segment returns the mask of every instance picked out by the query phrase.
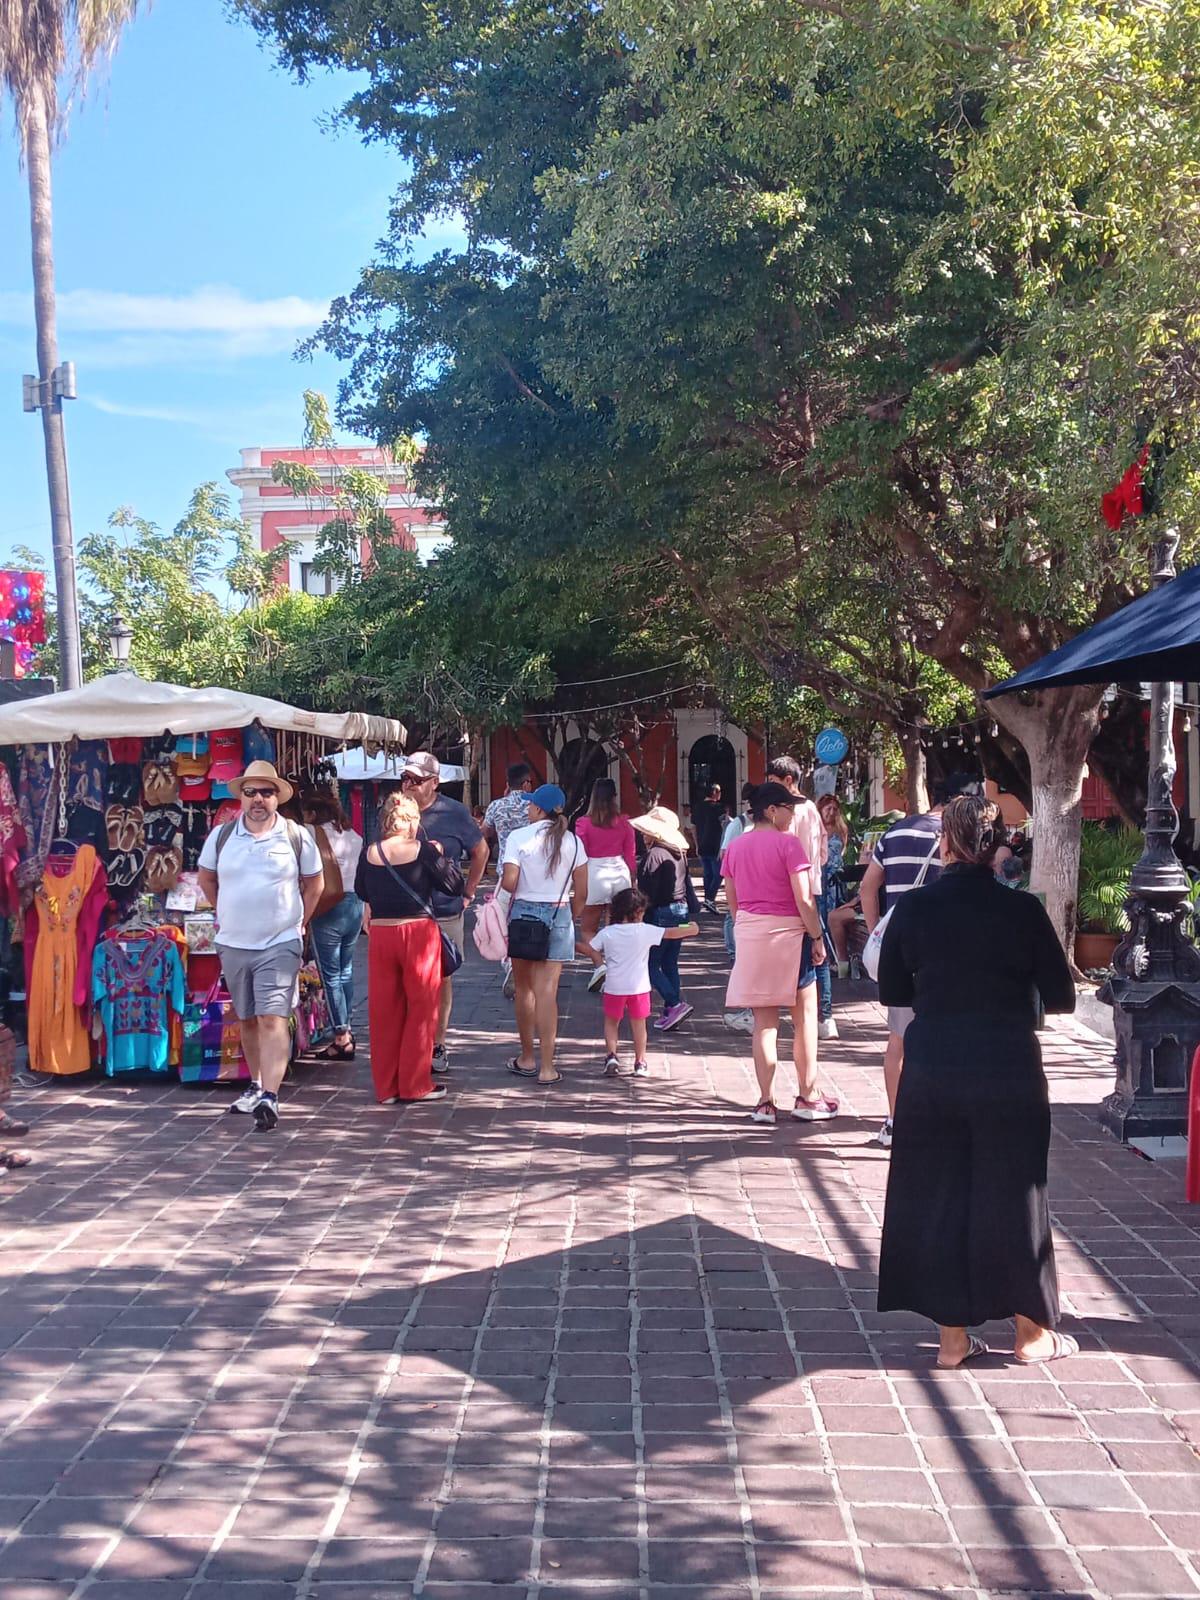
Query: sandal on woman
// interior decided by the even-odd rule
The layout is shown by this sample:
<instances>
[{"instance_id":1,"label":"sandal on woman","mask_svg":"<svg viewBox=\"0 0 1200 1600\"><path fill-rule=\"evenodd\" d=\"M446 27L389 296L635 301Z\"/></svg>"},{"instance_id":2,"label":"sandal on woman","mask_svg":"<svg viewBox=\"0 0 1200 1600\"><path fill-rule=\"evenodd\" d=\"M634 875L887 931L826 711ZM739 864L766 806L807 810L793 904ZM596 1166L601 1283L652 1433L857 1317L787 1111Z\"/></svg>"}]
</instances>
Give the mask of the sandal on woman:
<instances>
[{"instance_id":1,"label":"sandal on woman","mask_svg":"<svg viewBox=\"0 0 1200 1600\"><path fill-rule=\"evenodd\" d=\"M1014 1353L1014 1359L1019 1364L1040 1364L1069 1357L1079 1353L1080 1345L1074 1337L1060 1333L1056 1330L1048 1330L1052 1342L1050 1354L1037 1356Z\"/></svg>"},{"instance_id":2,"label":"sandal on woman","mask_svg":"<svg viewBox=\"0 0 1200 1600\"><path fill-rule=\"evenodd\" d=\"M30 1131L29 1124L3 1117L0 1120L0 1134L16 1137L26 1137Z\"/></svg>"},{"instance_id":3,"label":"sandal on woman","mask_svg":"<svg viewBox=\"0 0 1200 1600\"><path fill-rule=\"evenodd\" d=\"M556 1072L553 1077L547 1078L537 1077L537 1084L545 1086L550 1086L562 1081L562 1074Z\"/></svg>"},{"instance_id":4,"label":"sandal on woman","mask_svg":"<svg viewBox=\"0 0 1200 1600\"><path fill-rule=\"evenodd\" d=\"M20 1150L0 1151L0 1169L13 1170L29 1166L32 1161L31 1155L27 1152Z\"/></svg>"},{"instance_id":5,"label":"sandal on woman","mask_svg":"<svg viewBox=\"0 0 1200 1600\"><path fill-rule=\"evenodd\" d=\"M983 1340L974 1335L969 1335L967 1349L965 1353L960 1360L949 1362L944 1361L939 1358L936 1363L937 1367L944 1370L954 1370L972 1360L989 1353L988 1347Z\"/></svg>"},{"instance_id":6,"label":"sandal on woman","mask_svg":"<svg viewBox=\"0 0 1200 1600\"><path fill-rule=\"evenodd\" d=\"M335 1041L331 1042L323 1049L315 1053L315 1060L340 1060L345 1061L354 1060L356 1052L354 1040L352 1036L347 1044L339 1044Z\"/></svg>"},{"instance_id":7,"label":"sandal on woman","mask_svg":"<svg viewBox=\"0 0 1200 1600\"><path fill-rule=\"evenodd\" d=\"M507 1070L514 1075L527 1079L537 1078L538 1068L525 1068L520 1065L518 1057L514 1057L507 1064Z\"/></svg>"}]
</instances>

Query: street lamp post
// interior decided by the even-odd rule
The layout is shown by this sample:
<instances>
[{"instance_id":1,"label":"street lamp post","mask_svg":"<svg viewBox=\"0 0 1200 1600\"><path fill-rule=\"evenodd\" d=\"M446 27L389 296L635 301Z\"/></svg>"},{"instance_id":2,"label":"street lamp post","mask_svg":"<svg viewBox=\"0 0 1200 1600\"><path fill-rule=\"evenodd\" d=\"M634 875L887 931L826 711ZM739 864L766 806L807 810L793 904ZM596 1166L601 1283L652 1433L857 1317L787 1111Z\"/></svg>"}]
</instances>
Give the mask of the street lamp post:
<instances>
[{"instance_id":1,"label":"street lamp post","mask_svg":"<svg viewBox=\"0 0 1200 1600\"><path fill-rule=\"evenodd\" d=\"M1132 873L1126 909L1131 927L1113 955L1114 974L1104 985L1099 996L1113 1004L1116 1045L1116 1088L1102 1103L1101 1122L1120 1137L1177 1135L1186 1129L1189 1065L1200 1040L1200 952L1183 928L1189 909L1190 881L1173 848L1179 823L1172 792L1176 768L1173 721L1174 683L1154 682L1151 691L1149 734L1149 772L1144 851ZM1175 529L1166 529L1154 547L1152 586L1158 589L1176 576L1174 560L1181 539Z\"/></svg>"},{"instance_id":2,"label":"street lamp post","mask_svg":"<svg viewBox=\"0 0 1200 1600\"><path fill-rule=\"evenodd\" d=\"M118 672L127 670L134 633L119 613L113 619L109 634L110 649L113 661L112 671Z\"/></svg>"}]
</instances>

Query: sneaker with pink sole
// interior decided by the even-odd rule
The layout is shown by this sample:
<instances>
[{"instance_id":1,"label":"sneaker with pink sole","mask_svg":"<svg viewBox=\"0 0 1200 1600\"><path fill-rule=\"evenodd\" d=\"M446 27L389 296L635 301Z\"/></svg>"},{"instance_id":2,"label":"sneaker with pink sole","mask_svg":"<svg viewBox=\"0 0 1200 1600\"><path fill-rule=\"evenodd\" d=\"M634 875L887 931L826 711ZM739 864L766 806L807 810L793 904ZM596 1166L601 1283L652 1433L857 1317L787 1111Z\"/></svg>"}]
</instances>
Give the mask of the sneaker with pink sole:
<instances>
[{"instance_id":1,"label":"sneaker with pink sole","mask_svg":"<svg viewBox=\"0 0 1200 1600\"><path fill-rule=\"evenodd\" d=\"M797 1120L808 1121L820 1121L833 1119L838 1114L839 1102L826 1096L820 1096L812 1101L797 1096L791 1115Z\"/></svg>"}]
</instances>

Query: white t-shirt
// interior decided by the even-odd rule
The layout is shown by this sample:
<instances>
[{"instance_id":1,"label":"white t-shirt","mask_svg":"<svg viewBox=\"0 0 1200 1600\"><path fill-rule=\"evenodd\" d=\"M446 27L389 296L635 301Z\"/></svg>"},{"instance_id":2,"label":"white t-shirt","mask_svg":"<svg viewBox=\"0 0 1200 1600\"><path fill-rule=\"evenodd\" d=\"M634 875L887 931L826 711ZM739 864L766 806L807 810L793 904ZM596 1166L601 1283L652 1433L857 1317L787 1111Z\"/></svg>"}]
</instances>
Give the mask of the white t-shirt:
<instances>
[{"instance_id":1,"label":"white t-shirt","mask_svg":"<svg viewBox=\"0 0 1200 1600\"><path fill-rule=\"evenodd\" d=\"M339 829L332 823L324 823L323 828L332 854L339 867L344 893L352 892L359 862L364 845L363 838L352 828Z\"/></svg>"},{"instance_id":2,"label":"white t-shirt","mask_svg":"<svg viewBox=\"0 0 1200 1600\"><path fill-rule=\"evenodd\" d=\"M594 948L602 953L606 964L605 993L624 996L648 993L650 989L649 966L649 951L663 941L666 929L643 922L626 922L610 925L600 930L590 942Z\"/></svg>"},{"instance_id":3,"label":"white t-shirt","mask_svg":"<svg viewBox=\"0 0 1200 1600\"><path fill-rule=\"evenodd\" d=\"M550 826L545 820L513 829L506 838L502 866L517 864L521 870L513 898L552 903L569 900L571 875L576 867L586 865L588 858L585 846L574 834L568 832L563 841L557 869L551 872L544 845L544 836Z\"/></svg>"},{"instance_id":4,"label":"white t-shirt","mask_svg":"<svg viewBox=\"0 0 1200 1600\"><path fill-rule=\"evenodd\" d=\"M302 846L299 863L285 819L277 816L273 827L260 835L251 834L240 817L217 862L217 843L221 828L210 831L200 854L199 867L218 872L217 943L237 949L257 950L303 938L303 903L299 880L321 874L322 864L317 844L308 829L298 828Z\"/></svg>"}]
</instances>

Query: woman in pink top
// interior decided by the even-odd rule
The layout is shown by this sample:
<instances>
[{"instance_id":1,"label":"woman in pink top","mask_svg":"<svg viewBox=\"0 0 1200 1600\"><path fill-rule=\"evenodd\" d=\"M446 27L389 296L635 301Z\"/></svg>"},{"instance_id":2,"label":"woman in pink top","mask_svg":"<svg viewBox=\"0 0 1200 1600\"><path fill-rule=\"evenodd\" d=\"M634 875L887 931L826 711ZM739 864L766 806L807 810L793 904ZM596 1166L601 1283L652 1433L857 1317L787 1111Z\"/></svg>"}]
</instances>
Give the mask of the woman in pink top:
<instances>
[{"instance_id":1,"label":"woman in pink top","mask_svg":"<svg viewBox=\"0 0 1200 1600\"><path fill-rule=\"evenodd\" d=\"M609 778L599 778L593 785L589 810L576 824L576 833L586 849L588 858L588 896L581 920L582 942L591 944L599 930L615 894L632 886L636 869L635 836L629 819L620 812L616 784ZM597 958L593 958L595 971L589 983L590 992L599 989L604 982L605 968Z\"/></svg>"},{"instance_id":2,"label":"woman in pink top","mask_svg":"<svg viewBox=\"0 0 1200 1600\"><path fill-rule=\"evenodd\" d=\"M725 1001L727 1009L751 1008L754 1020L753 1051L760 1096L751 1120L773 1125L777 1118L772 1092L777 1063L777 1040L780 1006L792 1006L794 1022L799 1010L798 990L813 977L814 967L826 961L821 925L812 891L809 857L799 839L790 831L797 798L779 783L770 781L756 788L751 799L752 827L729 844L723 862L727 902L734 919L736 954ZM791 1115L802 1121L828 1120L837 1113L837 1103L820 1093L810 1055L804 1048L800 1030L796 1027L794 1056L799 1092Z\"/></svg>"}]
</instances>

